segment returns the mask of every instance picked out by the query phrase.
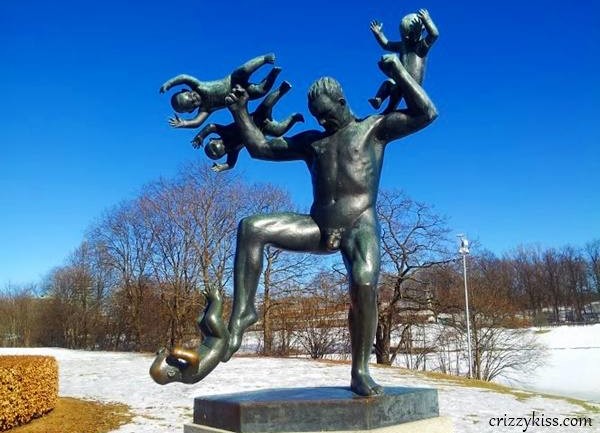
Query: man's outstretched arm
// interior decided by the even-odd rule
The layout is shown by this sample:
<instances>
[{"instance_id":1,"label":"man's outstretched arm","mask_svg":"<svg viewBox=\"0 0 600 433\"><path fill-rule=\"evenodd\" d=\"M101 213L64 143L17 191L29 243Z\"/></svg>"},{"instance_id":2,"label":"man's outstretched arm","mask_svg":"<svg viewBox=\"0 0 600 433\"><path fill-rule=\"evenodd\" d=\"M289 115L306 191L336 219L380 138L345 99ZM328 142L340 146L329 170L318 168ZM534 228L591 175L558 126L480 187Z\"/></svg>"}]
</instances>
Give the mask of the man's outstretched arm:
<instances>
[{"instance_id":1,"label":"man's outstretched arm","mask_svg":"<svg viewBox=\"0 0 600 433\"><path fill-rule=\"evenodd\" d=\"M283 137L267 140L264 135L253 122L247 110L248 95L247 91L239 86L236 86L226 99L229 108L235 121L239 128L242 141L252 158L275 161L304 160L308 157L304 144L306 135L311 132L300 134L289 138Z\"/></svg>"},{"instance_id":2,"label":"man's outstretched arm","mask_svg":"<svg viewBox=\"0 0 600 433\"><path fill-rule=\"evenodd\" d=\"M407 109L393 112L384 116L377 127L377 136L382 142L387 143L415 132L423 128L428 125L436 119L438 115L436 108L424 90L414 79L403 66L397 56L393 55L384 55L380 63L381 68L389 77L393 78L397 86L399 86L406 102Z\"/></svg>"}]
</instances>

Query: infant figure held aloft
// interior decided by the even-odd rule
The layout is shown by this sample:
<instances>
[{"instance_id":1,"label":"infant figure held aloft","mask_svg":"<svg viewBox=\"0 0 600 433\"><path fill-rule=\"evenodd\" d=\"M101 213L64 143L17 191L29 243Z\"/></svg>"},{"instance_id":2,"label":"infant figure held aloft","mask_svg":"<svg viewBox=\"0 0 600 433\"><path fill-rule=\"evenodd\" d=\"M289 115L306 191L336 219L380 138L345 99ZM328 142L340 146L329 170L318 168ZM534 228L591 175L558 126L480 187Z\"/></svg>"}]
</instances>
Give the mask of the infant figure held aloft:
<instances>
[{"instance_id":1,"label":"infant figure held aloft","mask_svg":"<svg viewBox=\"0 0 600 433\"><path fill-rule=\"evenodd\" d=\"M407 14L401 21L400 26L401 41L388 41L382 30L383 24L375 20L370 23L370 28L381 47L386 50L395 53L399 56L401 63L418 84L422 84L426 67L426 61L429 50L437 39L439 33L427 10L421 9L416 13ZM375 110L380 108L383 101L389 97L389 104L383 113L388 113L394 110L403 97L402 92L393 80L390 78L381 84L375 97L368 100ZM423 37L424 29L428 35ZM379 67L384 71L380 62Z\"/></svg>"},{"instance_id":2,"label":"infant figure held aloft","mask_svg":"<svg viewBox=\"0 0 600 433\"><path fill-rule=\"evenodd\" d=\"M236 123L225 125L211 123L202 129L195 137L192 142L195 148L202 147L204 139L213 133L219 135L220 139L212 138L205 146L205 152L208 157L213 160L217 160L227 155L226 163L214 163L212 167L212 171L219 172L229 170L235 166L240 152L244 145L239 129ZM284 95L291 89L291 84L285 80L281 84L278 89L268 94L251 115L254 124L266 135L277 137L281 136L291 129L295 123L304 121L304 117L299 113L295 113L280 122L273 120L272 111L274 106L280 99Z\"/></svg>"},{"instance_id":3,"label":"infant figure held aloft","mask_svg":"<svg viewBox=\"0 0 600 433\"><path fill-rule=\"evenodd\" d=\"M170 125L177 128L197 128L206 120L211 113L226 106L225 98L237 84L246 89L251 99L257 99L265 95L272 87L281 69L275 66L260 83L249 83L250 77L257 69L266 64L274 64L276 55L272 54L255 57L234 70L231 74L218 80L210 81L201 81L190 75L182 74L168 80L161 86L160 93L164 93L175 86L182 85L188 86L190 88L181 90L174 94L171 99L171 104L176 113L190 113L197 111L196 117L189 119L182 119L176 114L168 120Z\"/></svg>"}]
</instances>

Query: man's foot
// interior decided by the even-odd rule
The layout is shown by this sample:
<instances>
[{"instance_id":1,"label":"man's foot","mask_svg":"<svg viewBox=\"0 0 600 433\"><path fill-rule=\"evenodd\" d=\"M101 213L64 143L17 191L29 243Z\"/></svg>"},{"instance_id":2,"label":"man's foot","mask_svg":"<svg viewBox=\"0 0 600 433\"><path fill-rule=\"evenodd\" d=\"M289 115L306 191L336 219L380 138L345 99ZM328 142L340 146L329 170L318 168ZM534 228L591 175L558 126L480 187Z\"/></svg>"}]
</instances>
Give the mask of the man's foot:
<instances>
[{"instance_id":1,"label":"man's foot","mask_svg":"<svg viewBox=\"0 0 600 433\"><path fill-rule=\"evenodd\" d=\"M292 115L292 119L295 121L293 122L303 122L305 121L304 116L300 113L295 113Z\"/></svg>"},{"instance_id":2,"label":"man's foot","mask_svg":"<svg viewBox=\"0 0 600 433\"><path fill-rule=\"evenodd\" d=\"M381 98L375 97L374 98L370 98L368 101L374 109L379 109L382 103L382 102Z\"/></svg>"},{"instance_id":3,"label":"man's foot","mask_svg":"<svg viewBox=\"0 0 600 433\"><path fill-rule=\"evenodd\" d=\"M369 374L352 374L351 385L351 390L355 393L362 396L367 396L380 395L384 393L383 388L374 381Z\"/></svg>"},{"instance_id":4,"label":"man's foot","mask_svg":"<svg viewBox=\"0 0 600 433\"><path fill-rule=\"evenodd\" d=\"M227 362L235 352L237 352L240 348L244 331L258 320L258 316L254 310L252 312L243 316L237 321L233 323L230 322L229 329L230 334L229 338L228 347L221 359L223 362Z\"/></svg>"},{"instance_id":5,"label":"man's foot","mask_svg":"<svg viewBox=\"0 0 600 433\"><path fill-rule=\"evenodd\" d=\"M274 53L270 53L264 56L265 63L274 64L276 59L276 57Z\"/></svg>"}]
</instances>

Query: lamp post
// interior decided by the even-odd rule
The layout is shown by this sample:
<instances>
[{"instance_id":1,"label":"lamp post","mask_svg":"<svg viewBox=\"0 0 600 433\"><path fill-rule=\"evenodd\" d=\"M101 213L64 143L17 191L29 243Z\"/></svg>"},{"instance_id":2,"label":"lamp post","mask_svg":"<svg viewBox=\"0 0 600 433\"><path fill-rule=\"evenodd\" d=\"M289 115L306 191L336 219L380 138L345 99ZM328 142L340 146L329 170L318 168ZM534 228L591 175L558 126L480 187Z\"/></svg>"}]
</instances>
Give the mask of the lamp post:
<instances>
[{"instance_id":1,"label":"lamp post","mask_svg":"<svg viewBox=\"0 0 600 433\"><path fill-rule=\"evenodd\" d=\"M464 282L465 304L465 311L467 330L467 340L468 364L469 378L472 378L472 369L471 334L470 325L469 306L468 295L467 278L466 257L469 253L469 244L468 240L465 235L459 233L460 245L459 252L463 258L463 274Z\"/></svg>"}]
</instances>

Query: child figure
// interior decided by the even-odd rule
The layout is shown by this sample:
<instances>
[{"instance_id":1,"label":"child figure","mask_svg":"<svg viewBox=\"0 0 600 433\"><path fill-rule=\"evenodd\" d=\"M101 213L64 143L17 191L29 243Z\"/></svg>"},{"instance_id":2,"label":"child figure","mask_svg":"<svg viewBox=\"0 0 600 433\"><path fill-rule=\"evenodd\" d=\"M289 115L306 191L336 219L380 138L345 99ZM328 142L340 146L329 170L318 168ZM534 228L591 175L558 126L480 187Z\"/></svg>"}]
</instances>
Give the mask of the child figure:
<instances>
[{"instance_id":1,"label":"child figure","mask_svg":"<svg viewBox=\"0 0 600 433\"><path fill-rule=\"evenodd\" d=\"M183 74L170 79L161 86L160 93L164 93L173 87L179 85L187 85L190 89L181 90L173 95L171 99L171 104L176 113L192 112L198 109L198 113L194 118L186 120L181 118L176 114L168 120L171 126L177 128L197 128L206 120L211 113L219 109L226 107L225 98L235 86L239 85L246 89L251 99L257 99L265 95L272 87L277 76L281 72L281 68L274 67L262 81L257 84L249 83L250 75L265 64L275 64L275 55L271 53L252 59L236 69L230 75L218 80L203 82L189 75Z\"/></svg>"},{"instance_id":2,"label":"child figure","mask_svg":"<svg viewBox=\"0 0 600 433\"><path fill-rule=\"evenodd\" d=\"M425 72L427 54L439 35L438 31L427 10L421 9L416 13L407 14L401 21L400 26L401 41L393 42L388 40L382 30L383 24L375 20L370 23L370 28L381 47L386 50L397 53L401 62L417 83L422 84ZM368 100L375 109L379 109L384 100L389 97L389 103L384 113L388 113L394 110L404 95L391 78L381 84L374 98ZM422 38L423 29L427 30L427 36Z\"/></svg>"},{"instance_id":3,"label":"child figure","mask_svg":"<svg viewBox=\"0 0 600 433\"><path fill-rule=\"evenodd\" d=\"M194 148L202 147L203 140L212 133L219 135L220 139L210 139L208 143L205 147L205 152L208 157L213 160L217 160L226 155L227 157L225 164L213 163L212 171L218 172L225 171L233 168L237 161L239 153L244 146L241 140L239 129L236 123L225 125L211 123L202 129L195 137L192 141ZM283 136L295 123L304 121L303 115L299 113L294 113L281 122L274 121L272 117L272 111L274 106L280 99L284 95L291 89L291 84L285 80L281 84L278 89L268 94L251 115L251 117L256 126L265 134L275 137Z\"/></svg>"}]
</instances>

